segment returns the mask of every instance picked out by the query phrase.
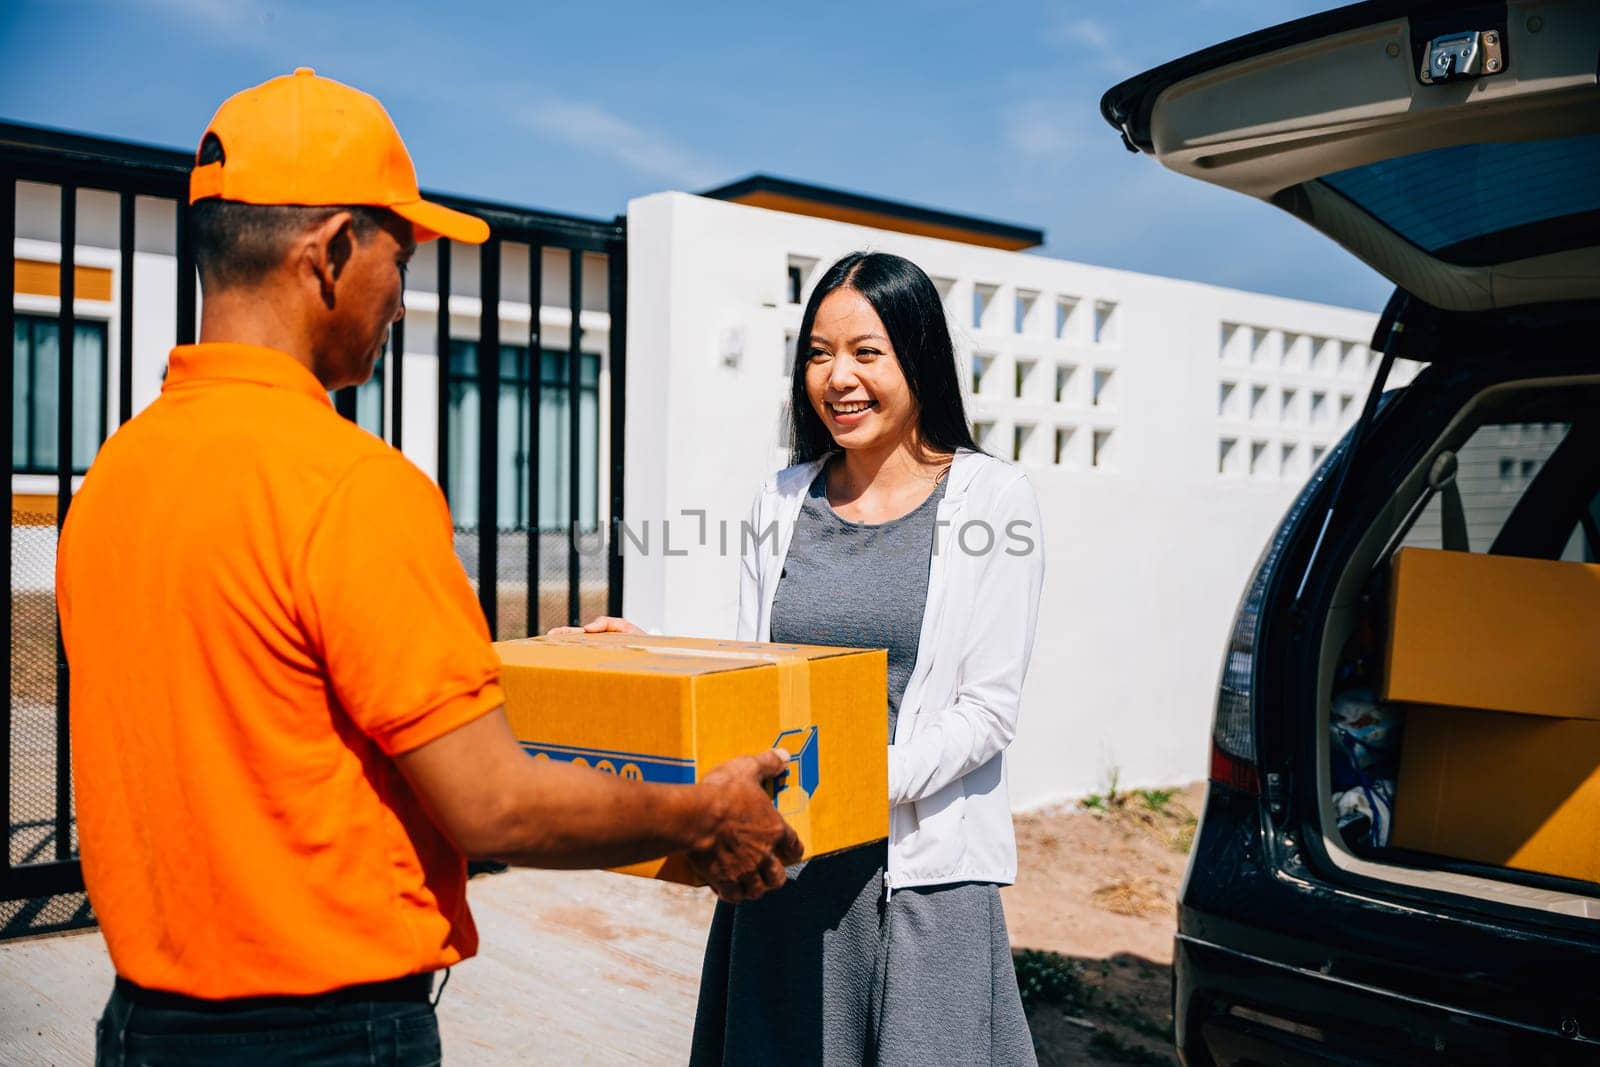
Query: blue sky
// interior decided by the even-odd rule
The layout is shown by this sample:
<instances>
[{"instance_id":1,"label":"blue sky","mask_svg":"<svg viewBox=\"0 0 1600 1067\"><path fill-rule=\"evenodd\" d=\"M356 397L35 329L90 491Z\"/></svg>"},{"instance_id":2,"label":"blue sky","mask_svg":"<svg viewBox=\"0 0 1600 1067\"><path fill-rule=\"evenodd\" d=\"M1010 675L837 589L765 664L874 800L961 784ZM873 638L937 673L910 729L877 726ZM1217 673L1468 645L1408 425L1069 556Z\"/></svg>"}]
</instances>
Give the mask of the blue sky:
<instances>
[{"instance_id":1,"label":"blue sky","mask_svg":"<svg viewBox=\"0 0 1600 1067\"><path fill-rule=\"evenodd\" d=\"M99 4L5 0L0 30L0 117L190 149L218 102L239 89L303 64L376 94L394 115L428 188L605 218L623 212L628 198L670 188L696 191L759 172L1043 228L1053 256L1362 308L1379 308L1391 288L1378 275L1297 221L1259 202L1168 173L1151 159L1129 154L1097 114L1100 94L1124 76L1217 41L1333 5L1302 0L1152 0L1148 2L1027 4L1006 1L867 4L360 3L318 4L295 0L116 0Z\"/></svg>"}]
</instances>

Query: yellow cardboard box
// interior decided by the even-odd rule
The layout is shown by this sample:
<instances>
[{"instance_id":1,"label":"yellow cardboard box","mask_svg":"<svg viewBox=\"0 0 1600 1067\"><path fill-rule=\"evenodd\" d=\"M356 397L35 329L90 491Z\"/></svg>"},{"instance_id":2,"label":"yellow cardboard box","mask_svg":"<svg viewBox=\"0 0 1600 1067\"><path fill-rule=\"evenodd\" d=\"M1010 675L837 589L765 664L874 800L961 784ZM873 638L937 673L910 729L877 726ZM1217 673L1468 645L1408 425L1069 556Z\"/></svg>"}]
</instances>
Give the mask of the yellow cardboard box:
<instances>
[{"instance_id":1,"label":"yellow cardboard box","mask_svg":"<svg viewBox=\"0 0 1600 1067\"><path fill-rule=\"evenodd\" d=\"M726 760L779 745L789 751L793 761L774 801L804 842L808 858L887 838L887 655L885 651L618 634L588 634L498 642L507 712L513 731L533 758L567 760L633 779L688 785ZM696 884L682 855L621 868L626 873Z\"/></svg>"},{"instance_id":2,"label":"yellow cardboard box","mask_svg":"<svg viewBox=\"0 0 1600 1067\"><path fill-rule=\"evenodd\" d=\"M1408 709L1390 843L1396 846L1451 857L1600 883L1600 721L1418 706Z\"/></svg>"},{"instance_id":3,"label":"yellow cardboard box","mask_svg":"<svg viewBox=\"0 0 1600 1067\"><path fill-rule=\"evenodd\" d=\"M1600 564L1570 563L1404 547L1396 556L1392 580L1388 661L1383 696L1387 700L1549 716L1600 719L1600 655L1596 655L1596 635L1600 635Z\"/></svg>"},{"instance_id":4,"label":"yellow cardboard box","mask_svg":"<svg viewBox=\"0 0 1600 1067\"><path fill-rule=\"evenodd\" d=\"M1600 881L1600 657L1593 648L1600 629L1600 565L1405 548L1396 556L1384 698L1416 705L1407 714L1390 843L1423 852L1585 880Z\"/></svg>"}]
</instances>

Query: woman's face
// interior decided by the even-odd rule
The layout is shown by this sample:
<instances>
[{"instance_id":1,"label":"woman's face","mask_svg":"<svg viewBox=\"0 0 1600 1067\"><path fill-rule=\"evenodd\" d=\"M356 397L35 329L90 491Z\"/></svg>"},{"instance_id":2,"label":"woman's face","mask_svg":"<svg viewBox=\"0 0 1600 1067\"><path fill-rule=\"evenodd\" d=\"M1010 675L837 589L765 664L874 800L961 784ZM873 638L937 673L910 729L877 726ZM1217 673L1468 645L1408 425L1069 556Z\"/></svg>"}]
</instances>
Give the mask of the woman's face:
<instances>
[{"instance_id":1,"label":"woman's face","mask_svg":"<svg viewBox=\"0 0 1600 1067\"><path fill-rule=\"evenodd\" d=\"M917 426L918 408L884 326L869 300L853 289L841 288L827 295L818 306L809 342L805 384L810 403L840 448L849 449L891 447L910 440Z\"/></svg>"}]
</instances>

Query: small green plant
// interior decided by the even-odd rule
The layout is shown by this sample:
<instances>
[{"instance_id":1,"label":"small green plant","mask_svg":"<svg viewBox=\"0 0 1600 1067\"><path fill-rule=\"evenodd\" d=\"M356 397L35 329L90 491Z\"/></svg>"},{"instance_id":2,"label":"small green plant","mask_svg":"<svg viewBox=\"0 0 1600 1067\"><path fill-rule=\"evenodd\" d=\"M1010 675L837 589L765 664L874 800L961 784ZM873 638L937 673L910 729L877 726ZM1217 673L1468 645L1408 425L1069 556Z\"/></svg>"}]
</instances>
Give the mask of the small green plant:
<instances>
[{"instance_id":1,"label":"small green plant","mask_svg":"<svg viewBox=\"0 0 1600 1067\"><path fill-rule=\"evenodd\" d=\"M1147 788L1134 791L1141 804L1146 810L1156 814L1165 814L1173 799L1179 791L1173 788Z\"/></svg>"},{"instance_id":2,"label":"small green plant","mask_svg":"<svg viewBox=\"0 0 1600 1067\"><path fill-rule=\"evenodd\" d=\"M1108 768L1104 793L1089 794L1080 801L1080 806L1088 810L1109 813L1126 805L1128 799L1127 794L1119 791L1120 770L1115 764Z\"/></svg>"},{"instance_id":3,"label":"small green plant","mask_svg":"<svg viewBox=\"0 0 1600 1067\"><path fill-rule=\"evenodd\" d=\"M1070 1009L1082 1004L1087 998L1079 964L1057 952L1025 949L1014 953L1014 961L1021 997L1025 1010L1030 1011L1041 1005L1054 1005Z\"/></svg>"}]
</instances>

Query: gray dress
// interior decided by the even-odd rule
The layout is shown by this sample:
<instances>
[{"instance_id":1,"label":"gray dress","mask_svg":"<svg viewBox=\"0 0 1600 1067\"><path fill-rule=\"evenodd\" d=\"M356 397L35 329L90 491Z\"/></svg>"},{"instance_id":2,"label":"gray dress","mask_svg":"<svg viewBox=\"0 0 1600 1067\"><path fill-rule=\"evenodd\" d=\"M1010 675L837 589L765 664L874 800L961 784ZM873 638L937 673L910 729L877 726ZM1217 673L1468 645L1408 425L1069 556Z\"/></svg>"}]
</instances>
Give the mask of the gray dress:
<instances>
[{"instance_id":1,"label":"gray dress","mask_svg":"<svg viewBox=\"0 0 1600 1067\"><path fill-rule=\"evenodd\" d=\"M1034 1064L1034 1052L1016 981L997 885L969 883L884 892L885 847L882 843L798 864L784 888L750 904L718 904L708 938L691 1054L691 1064ZM841 519L826 501L826 467L804 500L776 593L770 630L773 641L887 648L890 736L916 658L925 604L936 513L944 482L913 512L885 525L860 524Z\"/></svg>"}]
</instances>

